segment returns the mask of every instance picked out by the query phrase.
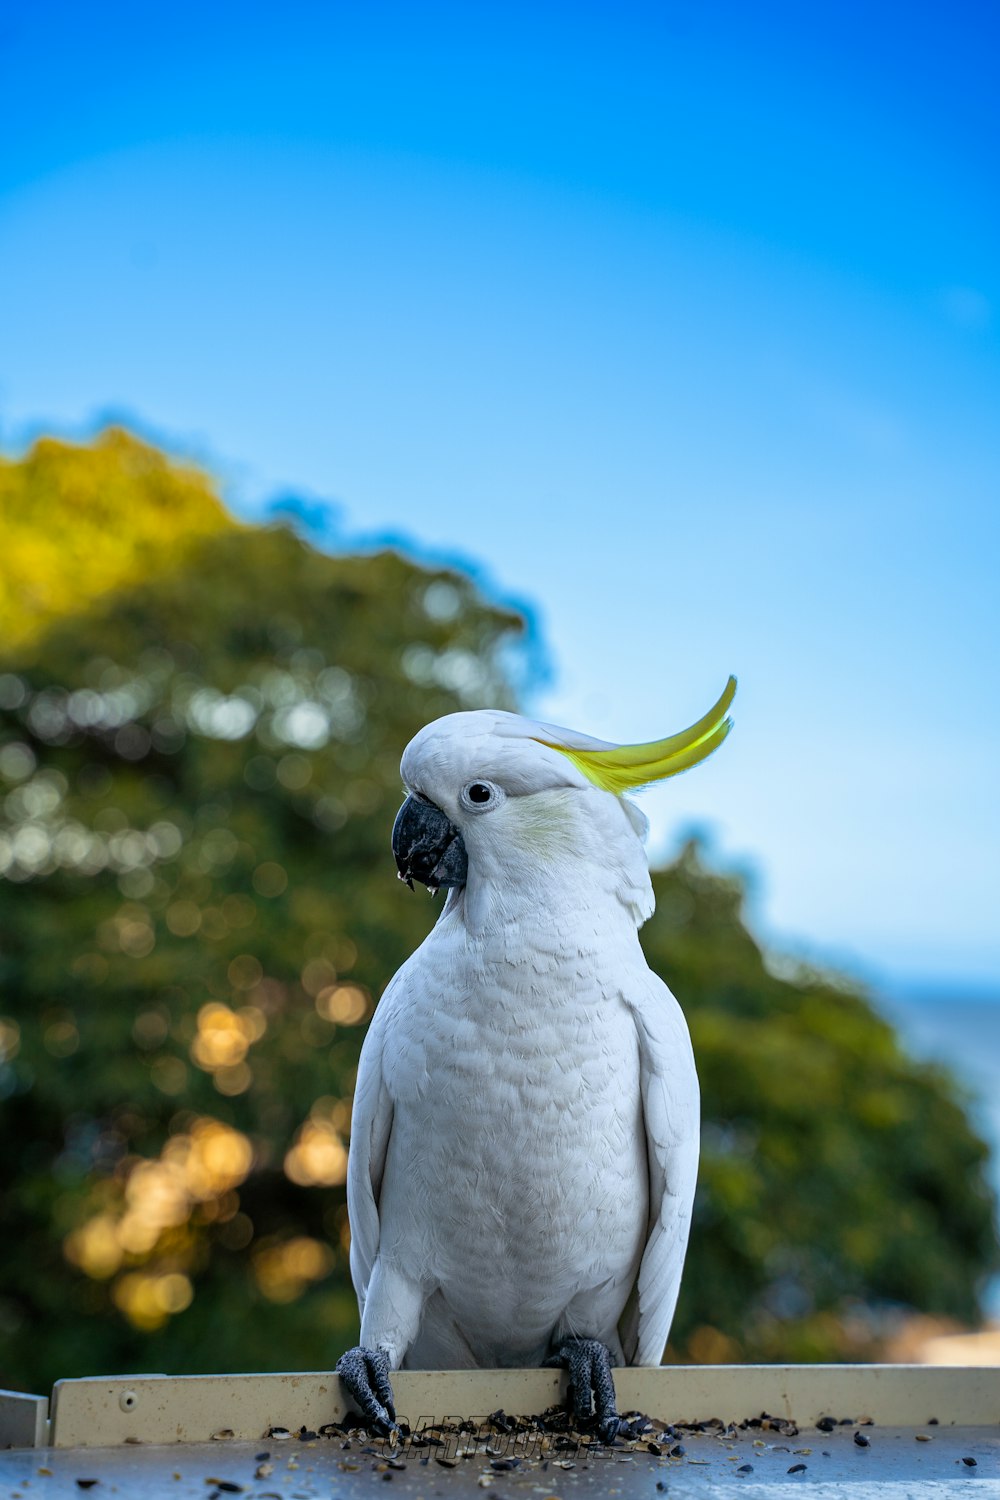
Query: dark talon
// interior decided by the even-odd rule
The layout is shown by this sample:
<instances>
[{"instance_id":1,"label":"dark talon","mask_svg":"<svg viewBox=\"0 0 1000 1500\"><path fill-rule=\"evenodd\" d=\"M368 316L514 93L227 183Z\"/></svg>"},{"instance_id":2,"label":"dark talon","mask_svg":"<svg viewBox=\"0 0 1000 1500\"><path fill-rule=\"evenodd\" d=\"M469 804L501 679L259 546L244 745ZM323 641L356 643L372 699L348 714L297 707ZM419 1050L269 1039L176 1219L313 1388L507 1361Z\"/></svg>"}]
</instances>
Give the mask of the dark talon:
<instances>
[{"instance_id":1,"label":"dark talon","mask_svg":"<svg viewBox=\"0 0 1000 1500\"><path fill-rule=\"evenodd\" d=\"M546 1362L546 1366L566 1368L569 1372L570 1381L569 1400L575 1421L586 1427L595 1421L602 1443L611 1444L618 1437L624 1425L618 1415L611 1366L611 1357L607 1347L598 1341L590 1339L568 1338L563 1341L553 1355ZM593 1411L596 1402L596 1419Z\"/></svg>"},{"instance_id":2,"label":"dark talon","mask_svg":"<svg viewBox=\"0 0 1000 1500\"><path fill-rule=\"evenodd\" d=\"M393 1394L389 1377L388 1357L381 1349L368 1349L359 1346L345 1352L336 1363L335 1370L344 1386L376 1433L382 1436L398 1436Z\"/></svg>"}]
</instances>

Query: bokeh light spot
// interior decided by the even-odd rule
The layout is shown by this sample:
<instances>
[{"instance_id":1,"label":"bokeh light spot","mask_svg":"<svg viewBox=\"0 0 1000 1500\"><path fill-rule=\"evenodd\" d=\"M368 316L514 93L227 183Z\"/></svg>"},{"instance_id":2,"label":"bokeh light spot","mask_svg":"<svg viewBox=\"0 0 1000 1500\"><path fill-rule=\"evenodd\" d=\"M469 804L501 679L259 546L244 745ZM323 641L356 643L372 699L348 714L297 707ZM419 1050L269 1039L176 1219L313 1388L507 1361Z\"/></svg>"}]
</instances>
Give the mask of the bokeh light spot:
<instances>
[{"instance_id":1,"label":"bokeh light spot","mask_svg":"<svg viewBox=\"0 0 1000 1500\"><path fill-rule=\"evenodd\" d=\"M238 929L252 925L256 917L257 909L253 900L247 896L240 894L228 894L223 900L220 907L223 918L230 928Z\"/></svg>"},{"instance_id":2,"label":"bokeh light spot","mask_svg":"<svg viewBox=\"0 0 1000 1500\"><path fill-rule=\"evenodd\" d=\"M277 766L277 779L287 790L298 791L303 790L309 783L312 778L312 766L307 757L294 751L282 757Z\"/></svg>"},{"instance_id":3,"label":"bokeh light spot","mask_svg":"<svg viewBox=\"0 0 1000 1500\"><path fill-rule=\"evenodd\" d=\"M316 1009L324 1019L342 1025L356 1025L365 1020L371 1012L371 1001L369 993L362 986L354 984L338 984L322 988L315 998Z\"/></svg>"},{"instance_id":4,"label":"bokeh light spot","mask_svg":"<svg viewBox=\"0 0 1000 1500\"><path fill-rule=\"evenodd\" d=\"M20 1025L11 1017L0 1017L0 1063L8 1062L16 1058L20 1050L21 1040Z\"/></svg>"},{"instance_id":5,"label":"bokeh light spot","mask_svg":"<svg viewBox=\"0 0 1000 1500\"><path fill-rule=\"evenodd\" d=\"M311 1114L299 1131L294 1144L285 1156L284 1169L287 1176L298 1185L307 1187L340 1185L346 1180L347 1166L347 1151L340 1134L332 1119Z\"/></svg>"},{"instance_id":6,"label":"bokeh light spot","mask_svg":"<svg viewBox=\"0 0 1000 1500\"><path fill-rule=\"evenodd\" d=\"M301 974L301 982L306 993L314 997L318 995L320 991L335 984L337 977L336 969L325 959L312 959L304 967Z\"/></svg>"},{"instance_id":7,"label":"bokeh light spot","mask_svg":"<svg viewBox=\"0 0 1000 1500\"><path fill-rule=\"evenodd\" d=\"M284 892L288 884L288 876L283 866L273 861L265 861L257 866L253 873L253 885L258 894L267 898L275 898Z\"/></svg>"},{"instance_id":8,"label":"bokeh light spot","mask_svg":"<svg viewBox=\"0 0 1000 1500\"><path fill-rule=\"evenodd\" d=\"M181 1094L187 1086L188 1070L182 1059L174 1056L168 1056L155 1059L151 1067L150 1074L153 1083L158 1090L168 1096L176 1096Z\"/></svg>"},{"instance_id":9,"label":"bokeh light spot","mask_svg":"<svg viewBox=\"0 0 1000 1500\"><path fill-rule=\"evenodd\" d=\"M310 1283L321 1279L330 1273L335 1263L333 1253L328 1245L307 1236L300 1236L280 1243L262 1242L253 1257L254 1274L261 1292L271 1301L279 1303L291 1302L301 1296Z\"/></svg>"},{"instance_id":10,"label":"bokeh light spot","mask_svg":"<svg viewBox=\"0 0 1000 1500\"><path fill-rule=\"evenodd\" d=\"M169 929L175 936L186 937L194 935L200 928L202 921L201 909L192 901L183 899L172 903L168 906L165 916L166 923Z\"/></svg>"},{"instance_id":11,"label":"bokeh light spot","mask_svg":"<svg viewBox=\"0 0 1000 1500\"><path fill-rule=\"evenodd\" d=\"M258 958L249 954L242 954L233 959L228 966L228 978L235 990L249 990L259 983L263 975L263 968Z\"/></svg>"},{"instance_id":12,"label":"bokeh light spot","mask_svg":"<svg viewBox=\"0 0 1000 1500\"><path fill-rule=\"evenodd\" d=\"M47 1051L54 1057L65 1058L76 1052L80 1042L79 1032L75 1023L67 1018L50 1023L43 1032L43 1043Z\"/></svg>"}]
</instances>

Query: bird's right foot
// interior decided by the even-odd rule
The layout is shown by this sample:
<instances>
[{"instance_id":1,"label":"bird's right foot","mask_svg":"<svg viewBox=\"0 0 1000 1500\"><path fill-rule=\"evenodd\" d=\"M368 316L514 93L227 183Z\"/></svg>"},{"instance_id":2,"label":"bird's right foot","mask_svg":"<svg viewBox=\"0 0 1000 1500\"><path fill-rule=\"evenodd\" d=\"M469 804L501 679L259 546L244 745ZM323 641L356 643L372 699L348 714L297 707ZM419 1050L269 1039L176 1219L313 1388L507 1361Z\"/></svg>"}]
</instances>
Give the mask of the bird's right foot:
<instances>
[{"instance_id":1,"label":"bird's right foot","mask_svg":"<svg viewBox=\"0 0 1000 1500\"><path fill-rule=\"evenodd\" d=\"M594 1339L566 1337L545 1363L547 1367L562 1367L569 1371L569 1406L575 1421L583 1428L595 1426L603 1443L611 1445L624 1428L617 1410L610 1351L606 1345Z\"/></svg>"},{"instance_id":2,"label":"bird's right foot","mask_svg":"<svg viewBox=\"0 0 1000 1500\"><path fill-rule=\"evenodd\" d=\"M337 1362L335 1369L343 1385L375 1432L384 1437L398 1434L393 1394L389 1378L389 1361L382 1349L370 1349L359 1346L346 1351Z\"/></svg>"}]
</instances>

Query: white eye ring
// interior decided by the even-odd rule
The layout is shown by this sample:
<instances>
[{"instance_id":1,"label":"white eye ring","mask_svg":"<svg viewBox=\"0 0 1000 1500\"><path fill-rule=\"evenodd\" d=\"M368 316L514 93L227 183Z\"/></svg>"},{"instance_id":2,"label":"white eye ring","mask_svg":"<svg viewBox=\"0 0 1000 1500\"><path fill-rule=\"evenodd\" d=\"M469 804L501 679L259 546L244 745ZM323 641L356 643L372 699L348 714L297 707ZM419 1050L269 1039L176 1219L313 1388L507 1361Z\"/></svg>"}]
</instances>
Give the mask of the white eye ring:
<instances>
[{"instance_id":1,"label":"white eye ring","mask_svg":"<svg viewBox=\"0 0 1000 1500\"><path fill-rule=\"evenodd\" d=\"M502 789L494 783L478 777L466 785L462 790L460 800L464 809L476 814L492 811L504 801L506 795Z\"/></svg>"}]
</instances>

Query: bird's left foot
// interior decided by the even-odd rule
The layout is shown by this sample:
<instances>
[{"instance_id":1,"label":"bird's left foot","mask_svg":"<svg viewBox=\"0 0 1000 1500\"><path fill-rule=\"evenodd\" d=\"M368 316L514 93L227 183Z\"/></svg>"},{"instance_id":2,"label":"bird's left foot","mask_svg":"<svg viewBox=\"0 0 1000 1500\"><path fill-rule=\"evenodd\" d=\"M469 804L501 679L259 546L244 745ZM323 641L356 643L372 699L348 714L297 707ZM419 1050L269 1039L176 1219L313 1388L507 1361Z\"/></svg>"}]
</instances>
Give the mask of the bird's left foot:
<instances>
[{"instance_id":1,"label":"bird's left foot","mask_svg":"<svg viewBox=\"0 0 1000 1500\"><path fill-rule=\"evenodd\" d=\"M574 1420L583 1425L589 1425L596 1415L596 1426L603 1442L611 1444L624 1426L617 1411L610 1352L598 1339L566 1338L558 1347L555 1352L546 1362L546 1366L568 1369L570 1379L569 1402Z\"/></svg>"},{"instance_id":2,"label":"bird's left foot","mask_svg":"<svg viewBox=\"0 0 1000 1500\"><path fill-rule=\"evenodd\" d=\"M334 1368L344 1387L357 1403L362 1413L374 1431L381 1436L395 1437L398 1433L393 1395L389 1378L389 1361L382 1349L371 1349L360 1346L349 1350L341 1356Z\"/></svg>"}]
</instances>

